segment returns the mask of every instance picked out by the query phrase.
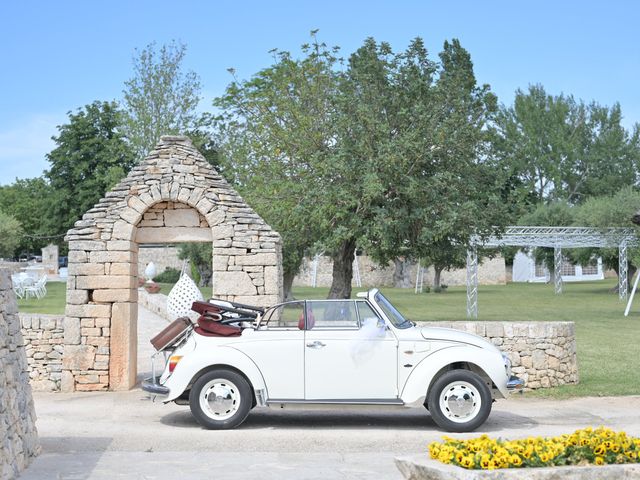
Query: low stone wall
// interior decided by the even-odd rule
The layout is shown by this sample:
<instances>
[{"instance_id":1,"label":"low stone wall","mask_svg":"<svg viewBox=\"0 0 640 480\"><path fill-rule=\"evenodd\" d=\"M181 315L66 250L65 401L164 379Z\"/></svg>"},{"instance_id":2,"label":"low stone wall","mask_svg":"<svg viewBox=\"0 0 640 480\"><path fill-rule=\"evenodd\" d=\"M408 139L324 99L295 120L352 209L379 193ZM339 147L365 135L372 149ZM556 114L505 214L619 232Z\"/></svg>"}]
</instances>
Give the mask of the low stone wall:
<instances>
[{"instance_id":1,"label":"low stone wall","mask_svg":"<svg viewBox=\"0 0 640 480\"><path fill-rule=\"evenodd\" d=\"M28 314L20 313L22 335L24 339L30 380L32 389L36 391L59 391L62 372L62 361L64 346L64 316L37 314Z\"/></svg>"},{"instance_id":2,"label":"low stone wall","mask_svg":"<svg viewBox=\"0 0 640 480\"><path fill-rule=\"evenodd\" d=\"M167 320L172 321L176 318L171 318L167 312L167 296L161 293L151 294L141 288L138 292L138 300L139 304L154 313Z\"/></svg>"},{"instance_id":3,"label":"low stone wall","mask_svg":"<svg viewBox=\"0 0 640 480\"><path fill-rule=\"evenodd\" d=\"M35 423L36 418L31 389L29 382L27 359L23 339L21 334L16 299L11 287L10 273L5 270L0 270L0 480L15 478L27 467L39 452L38 439Z\"/></svg>"},{"instance_id":4,"label":"low stone wall","mask_svg":"<svg viewBox=\"0 0 640 480\"><path fill-rule=\"evenodd\" d=\"M510 322L420 322L424 325L457 329L484 337L500 348L511 359L513 373L524 380L526 389L548 388L566 384L577 384L579 380L577 364L575 330L573 322L532 322L528 323Z\"/></svg>"}]
</instances>

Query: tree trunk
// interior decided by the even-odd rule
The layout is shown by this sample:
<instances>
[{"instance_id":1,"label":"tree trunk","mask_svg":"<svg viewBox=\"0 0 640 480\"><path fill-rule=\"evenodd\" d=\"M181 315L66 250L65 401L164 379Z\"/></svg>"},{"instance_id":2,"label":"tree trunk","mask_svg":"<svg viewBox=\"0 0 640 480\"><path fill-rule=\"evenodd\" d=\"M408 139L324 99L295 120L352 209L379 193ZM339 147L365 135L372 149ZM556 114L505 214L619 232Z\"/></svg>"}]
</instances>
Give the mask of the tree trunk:
<instances>
[{"instance_id":1,"label":"tree trunk","mask_svg":"<svg viewBox=\"0 0 640 480\"><path fill-rule=\"evenodd\" d=\"M350 298L352 289L351 285L353 273L353 264L356 247L356 243L354 239L350 239L344 241L332 256L333 261L332 284L329 293L328 298L333 299Z\"/></svg>"},{"instance_id":2,"label":"tree trunk","mask_svg":"<svg viewBox=\"0 0 640 480\"><path fill-rule=\"evenodd\" d=\"M407 259L403 258L394 258L394 270L393 279L395 288L411 288L412 286L411 279L409 273L409 269L410 263Z\"/></svg>"},{"instance_id":3,"label":"tree trunk","mask_svg":"<svg viewBox=\"0 0 640 480\"><path fill-rule=\"evenodd\" d=\"M441 279L441 274L443 270L444 269L440 267L436 267L434 264L434 272L433 285L434 289L440 287Z\"/></svg>"},{"instance_id":4,"label":"tree trunk","mask_svg":"<svg viewBox=\"0 0 640 480\"><path fill-rule=\"evenodd\" d=\"M292 290L292 286L296 272L284 272L283 277L283 287L284 301L290 301L294 300Z\"/></svg>"}]
</instances>

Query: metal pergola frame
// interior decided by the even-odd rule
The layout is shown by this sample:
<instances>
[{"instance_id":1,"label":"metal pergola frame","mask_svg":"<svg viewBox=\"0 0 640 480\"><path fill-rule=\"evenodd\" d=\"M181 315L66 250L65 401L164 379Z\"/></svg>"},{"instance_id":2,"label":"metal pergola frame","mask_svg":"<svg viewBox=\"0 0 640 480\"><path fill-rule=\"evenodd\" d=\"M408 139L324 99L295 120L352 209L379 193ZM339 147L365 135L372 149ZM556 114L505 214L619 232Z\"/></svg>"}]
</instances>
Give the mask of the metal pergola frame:
<instances>
[{"instance_id":1,"label":"metal pergola frame","mask_svg":"<svg viewBox=\"0 0 640 480\"><path fill-rule=\"evenodd\" d=\"M477 249L485 247L502 247L506 246L529 247L543 247L554 248L554 288L556 294L562 294L562 248L581 248L590 247L619 249L619 297L622 301L627 298L628 293L627 274L628 270L627 247L639 246L640 242L633 229L629 228L556 227L544 226L508 226L502 235L489 237L484 239L478 236L472 238L467 255L467 317L478 319L478 260Z\"/></svg>"}]
</instances>

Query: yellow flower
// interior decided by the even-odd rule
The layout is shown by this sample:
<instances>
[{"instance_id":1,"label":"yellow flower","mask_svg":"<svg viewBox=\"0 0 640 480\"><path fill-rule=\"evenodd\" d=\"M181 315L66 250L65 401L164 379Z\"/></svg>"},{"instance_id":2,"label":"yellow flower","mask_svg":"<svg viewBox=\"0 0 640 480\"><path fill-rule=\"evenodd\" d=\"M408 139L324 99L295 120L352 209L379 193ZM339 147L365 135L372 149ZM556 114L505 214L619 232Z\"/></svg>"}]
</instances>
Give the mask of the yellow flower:
<instances>
[{"instance_id":1,"label":"yellow flower","mask_svg":"<svg viewBox=\"0 0 640 480\"><path fill-rule=\"evenodd\" d=\"M606 448L604 444L600 444L596 447L595 447L593 451L595 455L599 455L597 456L604 455L606 452Z\"/></svg>"},{"instance_id":2,"label":"yellow flower","mask_svg":"<svg viewBox=\"0 0 640 480\"><path fill-rule=\"evenodd\" d=\"M446 451L442 451L438 456L438 460L443 463L449 464L451 460L452 456L451 454Z\"/></svg>"},{"instance_id":3,"label":"yellow flower","mask_svg":"<svg viewBox=\"0 0 640 480\"><path fill-rule=\"evenodd\" d=\"M473 457L469 455L470 456L465 456L460 463L465 468L472 468L474 465L474 459Z\"/></svg>"},{"instance_id":4,"label":"yellow flower","mask_svg":"<svg viewBox=\"0 0 640 480\"><path fill-rule=\"evenodd\" d=\"M605 462L604 458L600 456L596 456L595 459L595 464L598 465L604 465L605 463Z\"/></svg>"},{"instance_id":5,"label":"yellow flower","mask_svg":"<svg viewBox=\"0 0 640 480\"><path fill-rule=\"evenodd\" d=\"M522 459L520 456L513 454L510 458L510 463L514 466L518 467L522 465Z\"/></svg>"},{"instance_id":6,"label":"yellow flower","mask_svg":"<svg viewBox=\"0 0 640 480\"><path fill-rule=\"evenodd\" d=\"M545 463L549 461L549 455L545 452L541 452L543 453L539 453L539 457L542 462Z\"/></svg>"},{"instance_id":7,"label":"yellow flower","mask_svg":"<svg viewBox=\"0 0 640 480\"><path fill-rule=\"evenodd\" d=\"M483 455L482 455L480 463L481 468L486 469L488 469L490 465L491 461L491 456L487 454Z\"/></svg>"}]
</instances>

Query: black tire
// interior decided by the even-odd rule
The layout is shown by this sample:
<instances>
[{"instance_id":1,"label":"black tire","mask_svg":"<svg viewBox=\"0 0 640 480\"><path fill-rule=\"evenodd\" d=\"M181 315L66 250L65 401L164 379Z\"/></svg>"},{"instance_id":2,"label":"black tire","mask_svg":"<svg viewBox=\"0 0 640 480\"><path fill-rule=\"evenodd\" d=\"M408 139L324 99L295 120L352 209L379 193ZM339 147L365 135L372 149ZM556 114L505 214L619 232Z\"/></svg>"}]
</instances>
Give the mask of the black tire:
<instances>
[{"instance_id":1,"label":"black tire","mask_svg":"<svg viewBox=\"0 0 640 480\"><path fill-rule=\"evenodd\" d=\"M492 402L492 396L488 386L478 374L467 370L452 370L443 374L434 381L428 393L427 402L429 411L436 424L444 430L451 432L469 432L475 430L485 422L491 412ZM454 403L455 399L460 399L460 403Z\"/></svg>"},{"instance_id":2,"label":"black tire","mask_svg":"<svg viewBox=\"0 0 640 480\"><path fill-rule=\"evenodd\" d=\"M233 371L225 369L217 369L208 372L199 377L193 385L189 397L189 403L192 414L201 425L208 429L231 429L237 427L246 419L252 406L252 391L248 383L243 376ZM210 399L212 394L214 398Z\"/></svg>"}]
</instances>

